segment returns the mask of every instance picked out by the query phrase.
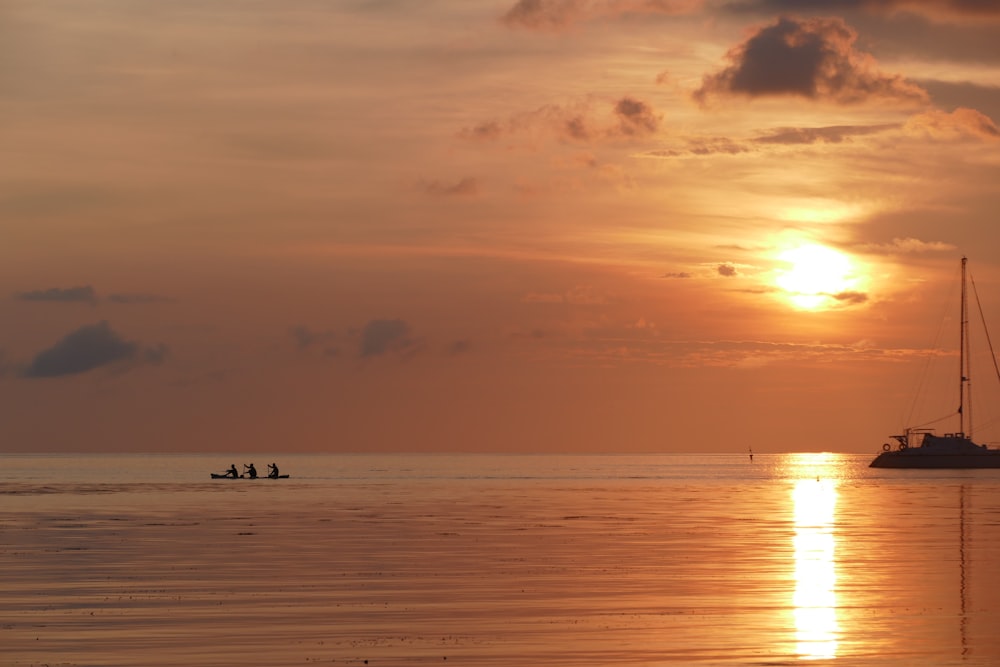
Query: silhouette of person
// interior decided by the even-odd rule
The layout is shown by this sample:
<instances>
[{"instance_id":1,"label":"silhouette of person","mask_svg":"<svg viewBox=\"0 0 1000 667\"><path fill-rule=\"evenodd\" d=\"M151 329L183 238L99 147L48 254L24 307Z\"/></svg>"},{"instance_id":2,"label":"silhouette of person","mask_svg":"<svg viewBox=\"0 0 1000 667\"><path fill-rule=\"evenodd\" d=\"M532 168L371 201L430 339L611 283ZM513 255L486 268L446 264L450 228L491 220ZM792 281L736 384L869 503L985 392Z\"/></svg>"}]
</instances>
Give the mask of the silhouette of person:
<instances>
[{"instance_id":1,"label":"silhouette of person","mask_svg":"<svg viewBox=\"0 0 1000 667\"><path fill-rule=\"evenodd\" d=\"M243 466L247 469L249 478L256 479L258 475L255 467L253 463Z\"/></svg>"},{"instance_id":2,"label":"silhouette of person","mask_svg":"<svg viewBox=\"0 0 1000 667\"><path fill-rule=\"evenodd\" d=\"M268 464L269 471L267 476L270 478L278 478L279 474L279 470L276 463Z\"/></svg>"},{"instance_id":3,"label":"silhouette of person","mask_svg":"<svg viewBox=\"0 0 1000 667\"><path fill-rule=\"evenodd\" d=\"M233 478L238 478L239 474L235 465L236 464L231 464L230 470L227 470L226 475Z\"/></svg>"}]
</instances>

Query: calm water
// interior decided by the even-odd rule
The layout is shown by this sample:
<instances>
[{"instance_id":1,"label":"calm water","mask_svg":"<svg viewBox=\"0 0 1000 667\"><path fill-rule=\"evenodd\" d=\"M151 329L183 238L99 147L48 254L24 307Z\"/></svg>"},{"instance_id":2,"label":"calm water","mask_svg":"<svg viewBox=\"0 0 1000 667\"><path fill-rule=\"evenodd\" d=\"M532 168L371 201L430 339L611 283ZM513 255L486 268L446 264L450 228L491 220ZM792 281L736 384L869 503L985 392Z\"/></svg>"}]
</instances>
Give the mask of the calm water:
<instances>
[{"instance_id":1,"label":"calm water","mask_svg":"<svg viewBox=\"0 0 1000 667\"><path fill-rule=\"evenodd\" d=\"M426 665L521 666L624 665L1000 665L1000 471L880 471L867 468L870 456L804 455L736 456L281 456L278 461L289 480L209 480L209 472L250 461L232 457L0 456L0 661L5 665ZM273 457L254 457L260 471Z\"/></svg>"}]
</instances>

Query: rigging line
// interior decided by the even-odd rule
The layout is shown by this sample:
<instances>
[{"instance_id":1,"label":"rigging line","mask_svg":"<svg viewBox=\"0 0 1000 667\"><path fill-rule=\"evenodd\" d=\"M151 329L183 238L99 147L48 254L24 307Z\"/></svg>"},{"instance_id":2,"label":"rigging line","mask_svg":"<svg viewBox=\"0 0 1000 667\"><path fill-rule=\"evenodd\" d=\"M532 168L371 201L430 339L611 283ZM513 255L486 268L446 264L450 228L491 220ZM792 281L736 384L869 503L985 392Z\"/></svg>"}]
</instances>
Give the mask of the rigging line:
<instances>
[{"instance_id":1,"label":"rigging line","mask_svg":"<svg viewBox=\"0 0 1000 667\"><path fill-rule=\"evenodd\" d=\"M990 335L982 305L973 277L972 278L971 272L969 277L975 299L983 334L999 385L1000 383L1000 369ZM995 407L992 401L988 401L985 405L989 414L989 418L984 421L980 420L980 432L984 428L990 429L995 427L997 420L997 415L990 408Z\"/></svg>"},{"instance_id":2,"label":"rigging line","mask_svg":"<svg viewBox=\"0 0 1000 667\"><path fill-rule=\"evenodd\" d=\"M970 274L970 282L973 288L973 292L976 302L977 307L983 327L992 362L998 379L1000 379L1000 367L997 362L996 355L994 351L984 315L976 286L974 280Z\"/></svg>"},{"instance_id":3,"label":"rigging line","mask_svg":"<svg viewBox=\"0 0 1000 667\"><path fill-rule=\"evenodd\" d=\"M913 423L918 412L923 412L926 408L924 404L927 398L928 391L927 387L931 379L931 368L941 355L943 357L942 342L945 326L950 318L950 314L953 310L956 293L949 291L948 296L943 302L940 316L938 320L939 325L930 348L931 354L926 356L915 381L915 390L912 394L908 412L903 422L904 426ZM948 416L953 416L958 413L953 413Z\"/></svg>"},{"instance_id":4,"label":"rigging line","mask_svg":"<svg viewBox=\"0 0 1000 667\"><path fill-rule=\"evenodd\" d=\"M956 411L932 420L927 421L911 428L917 429L921 429L929 426L946 420L951 419L959 413Z\"/></svg>"}]
</instances>

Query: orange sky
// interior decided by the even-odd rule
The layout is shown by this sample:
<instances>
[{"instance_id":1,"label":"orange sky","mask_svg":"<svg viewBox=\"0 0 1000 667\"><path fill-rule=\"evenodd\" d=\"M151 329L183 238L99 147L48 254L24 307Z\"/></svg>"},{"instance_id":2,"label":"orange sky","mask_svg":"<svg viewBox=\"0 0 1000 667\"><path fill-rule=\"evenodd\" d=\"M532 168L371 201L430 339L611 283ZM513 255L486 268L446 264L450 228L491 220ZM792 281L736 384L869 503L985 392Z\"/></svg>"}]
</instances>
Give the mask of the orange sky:
<instances>
[{"instance_id":1,"label":"orange sky","mask_svg":"<svg viewBox=\"0 0 1000 667\"><path fill-rule=\"evenodd\" d=\"M1000 331L1000 48L1000 9L952 0L430 0L426 2L15 0L0 7L0 379L0 451L467 451L556 452L873 451L905 424L917 378L946 316L939 352L952 353L958 259L966 253L988 318ZM950 394L932 416L953 409ZM1000 442L1000 427L979 439Z\"/></svg>"}]
</instances>

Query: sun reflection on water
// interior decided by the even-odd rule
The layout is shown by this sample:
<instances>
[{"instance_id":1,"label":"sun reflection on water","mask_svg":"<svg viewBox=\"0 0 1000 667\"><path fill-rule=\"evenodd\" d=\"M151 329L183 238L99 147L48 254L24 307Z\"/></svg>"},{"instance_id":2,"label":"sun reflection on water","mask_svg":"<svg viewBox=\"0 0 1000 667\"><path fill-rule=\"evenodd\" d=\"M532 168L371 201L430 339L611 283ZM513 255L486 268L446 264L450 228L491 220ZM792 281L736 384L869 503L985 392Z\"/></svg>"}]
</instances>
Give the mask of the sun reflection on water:
<instances>
[{"instance_id":1,"label":"sun reflection on water","mask_svg":"<svg viewBox=\"0 0 1000 667\"><path fill-rule=\"evenodd\" d=\"M833 480L800 479L793 489L794 525L795 591L793 597L793 610L798 655L804 659L836 658L839 629L837 615L835 551L836 541L833 531L837 493Z\"/></svg>"}]
</instances>

